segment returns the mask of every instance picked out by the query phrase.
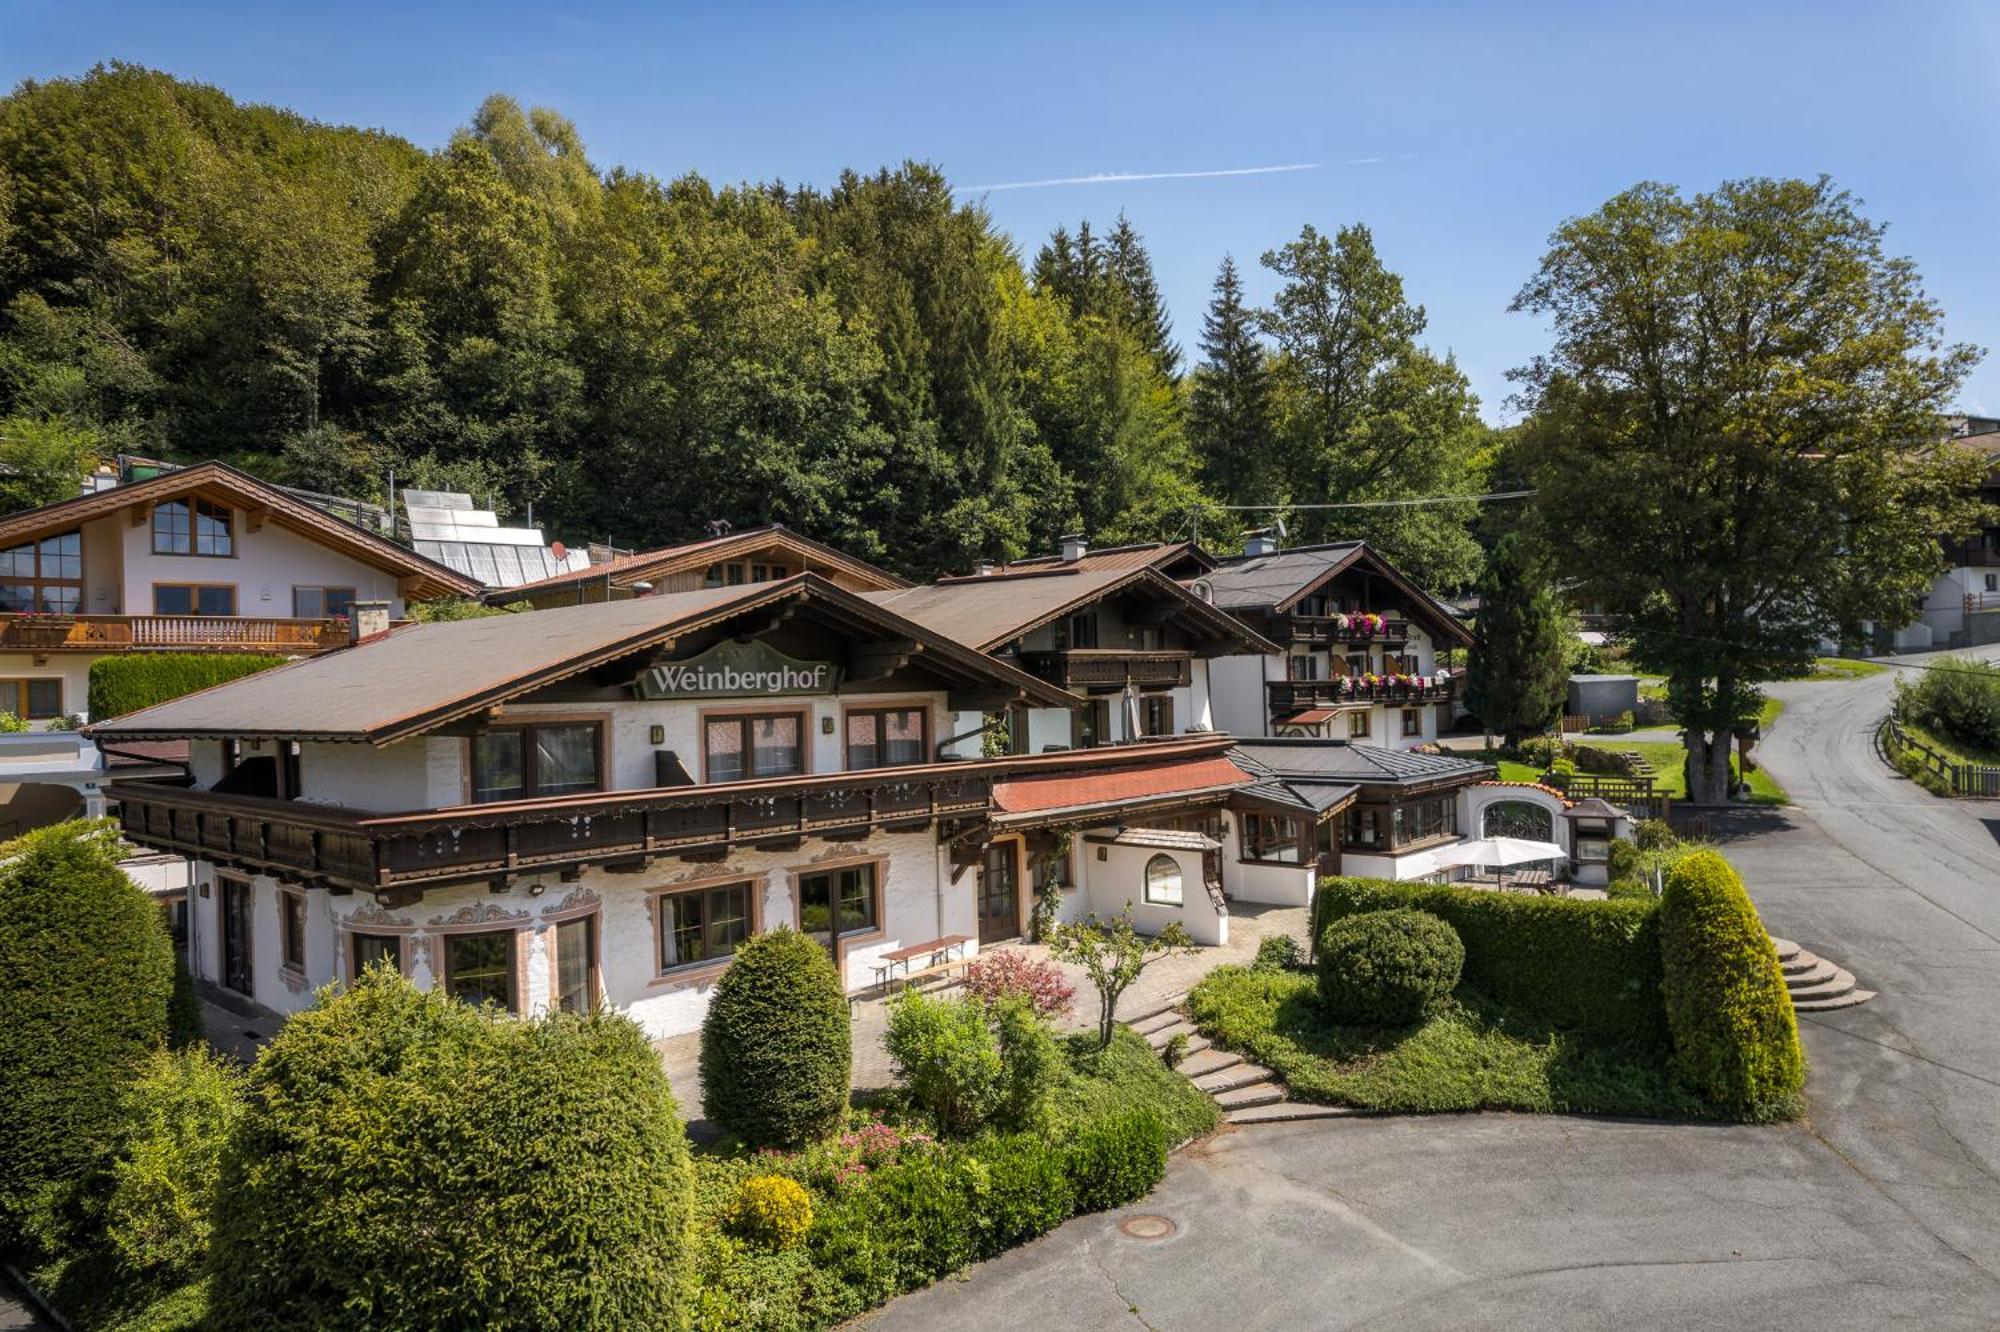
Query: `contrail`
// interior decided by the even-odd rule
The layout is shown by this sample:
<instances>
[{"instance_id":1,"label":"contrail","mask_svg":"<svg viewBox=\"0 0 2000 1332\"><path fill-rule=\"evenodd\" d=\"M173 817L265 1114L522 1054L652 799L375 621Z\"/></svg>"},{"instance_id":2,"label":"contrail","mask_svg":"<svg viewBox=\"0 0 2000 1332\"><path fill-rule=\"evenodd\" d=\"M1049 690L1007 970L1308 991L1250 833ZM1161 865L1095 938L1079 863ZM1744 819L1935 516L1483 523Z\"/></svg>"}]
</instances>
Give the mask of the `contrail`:
<instances>
[{"instance_id":1,"label":"contrail","mask_svg":"<svg viewBox=\"0 0 2000 1332\"><path fill-rule=\"evenodd\" d=\"M1224 169L1158 172L1125 172L1103 173L1084 176L998 183L960 187L954 192L982 192L1159 180L1250 176L1305 171L1319 168L1319 163L1295 163L1290 164ZM1381 159L1358 159L1356 165Z\"/></svg>"}]
</instances>

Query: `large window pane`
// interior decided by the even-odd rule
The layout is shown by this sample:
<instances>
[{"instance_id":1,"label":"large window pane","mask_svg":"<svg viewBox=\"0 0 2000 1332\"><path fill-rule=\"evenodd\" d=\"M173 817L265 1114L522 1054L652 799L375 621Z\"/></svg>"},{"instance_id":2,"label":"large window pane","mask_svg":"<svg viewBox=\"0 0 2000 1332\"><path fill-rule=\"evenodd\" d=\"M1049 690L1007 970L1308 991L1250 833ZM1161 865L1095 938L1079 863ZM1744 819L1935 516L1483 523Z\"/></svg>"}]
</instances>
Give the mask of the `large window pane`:
<instances>
[{"instance_id":1,"label":"large window pane","mask_svg":"<svg viewBox=\"0 0 2000 1332\"><path fill-rule=\"evenodd\" d=\"M473 744L473 778L475 803L519 798L525 793L525 778L522 730L492 730L475 738Z\"/></svg>"},{"instance_id":2,"label":"large window pane","mask_svg":"<svg viewBox=\"0 0 2000 1332\"><path fill-rule=\"evenodd\" d=\"M9 577L32 578L36 572L36 548L32 543L0 551L0 576Z\"/></svg>"},{"instance_id":3,"label":"large window pane","mask_svg":"<svg viewBox=\"0 0 2000 1332\"><path fill-rule=\"evenodd\" d=\"M676 967L727 957L750 936L750 883L741 883L664 895L659 898L660 970L664 972Z\"/></svg>"},{"instance_id":4,"label":"large window pane","mask_svg":"<svg viewBox=\"0 0 2000 1332\"><path fill-rule=\"evenodd\" d=\"M742 724L738 719L710 720L705 727L705 775L708 782L725 782L738 780L746 775Z\"/></svg>"},{"instance_id":5,"label":"large window pane","mask_svg":"<svg viewBox=\"0 0 2000 1332\"><path fill-rule=\"evenodd\" d=\"M537 794L548 795L594 790L598 787L597 727L593 725L532 727L535 746L536 765L535 780Z\"/></svg>"},{"instance_id":6,"label":"large window pane","mask_svg":"<svg viewBox=\"0 0 2000 1332\"><path fill-rule=\"evenodd\" d=\"M25 613L37 608L36 586L31 583L0 583L0 612L11 613Z\"/></svg>"},{"instance_id":7,"label":"large window pane","mask_svg":"<svg viewBox=\"0 0 2000 1332\"><path fill-rule=\"evenodd\" d=\"M153 590L154 613L158 615L191 615L194 611L194 589L185 585L156 585Z\"/></svg>"},{"instance_id":8,"label":"large window pane","mask_svg":"<svg viewBox=\"0 0 2000 1332\"><path fill-rule=\"evenodd\" d=\"M563 1011L582 1013L594 1008L596 999L593 982L596 946L595 941L595 917L585 917L559 924L556 931L557 966L557 1004Z\"/></svg>"},{"instance_id":9,"label":"large window pane","mask_svg":"<svg viewBox=\"0 0 2000 1332\"><path fill-rule=\"evenodd\" d=\"M873 930L878 925L874 865L865 865L802 876L799 881L801 930L831 949L837 935Z\"/></svg>"},{"instance_id":10,"label":"large window pane","mask_svg":"<svg viewBox=\"0 0 2000 1332\"><path fill-rule=\"evenodd\" d=\"M63 715L63 689L62 680L37 678L26 681L26 718L32 720L52 719Z\"/></svg>"},{"instance_id":11,"label":"large window pane","mask_svg":"<svg viewBox=\"0 0 2000 1332\"><path fill-rule=\"evenodd\" d=\"M802 771L800 744L800 718L795 714L755 718L749 720L752 739L752 774L758 776L779 776L796 774Z\"/></svg>"},{"instance_id":12,"label":"large window pane","mask_svg":"<svg viewBox=\"0 0 2000 1332\"><path fill-rule=\"evenodd\" d=\"M922 709L902 709L881 714L883 762L889 766L916 764L924 761L924 714Z\"/></svg>"},{"instance_id":13,"label":"large window pane","mask_svg":"<svg viewBox=\"0 0 2000 1332\"><path fill-rule=\"evenodd\" d=\"M80 532L70 532L46 538L40 543L40 576L44 578L80 579L82 575L82 564Z\"/></svg>"},{"instance_id":14,"label":"large window pane","mask_svg":"<svg viewBox=\"0 0 2000 1332\"><path fill-rule=\"evenodd\" d=\"M231 616L235 614L235 588L227 586L203 586L196 589L196 613L205 616Z\"/></svg>"},{"instance_id":15,"label":"large window pane","mask_svg":"<svg viewBox=\"0 0 2000 1332\"><path fill-rule=\"evenodd\" d=\"M175 500L156 505L153 514L153 551L162 554L191 554L191 533L189 509L186 502Z\"/></svg>"},{"instance_id":16,"label":"large window pane","mask_svg":"<svg viewBox=\"0 0 2000 1332\"><path fill-rule=\"evenodd\" d=\"M233 553L230 510L201 499L195 502L195 553L201 555L228 556Z\"/></svg>"},{"instance_id":17,"label":"large window pane","mask_svg":"<svg viewBox=\"0 0 2000 1332\"><path fill-rule=\"evenodd\" d=\"M352 958L353 974L358 977L370 967L379 963L386 963L393 969L400 971L400 937L392 935L355 934L352 938Z\"/></svg>"},{"instance_id":18,"label":"large window pane","mask_svg":"<svg viewBox=\"0 0 2000 1332\"><path fill-rule=\"evenodd\" d=\"M472 1004L492 1003L511 1010L514 1006L513 931L448 935L445 944L448 991L455 997Z\"/></svg>"},{"instance_id":19,"label":"large window pane","mask_svg":"<svg viewBox=\"0 0 2000 1332\"><path fill-rule=\"evenodd\" d=\"M868 769L883 765L881 748L878 742L879 716L873 713L853 713L847 717L847 767L852 770Z\"/></svg>"}]
</instances>

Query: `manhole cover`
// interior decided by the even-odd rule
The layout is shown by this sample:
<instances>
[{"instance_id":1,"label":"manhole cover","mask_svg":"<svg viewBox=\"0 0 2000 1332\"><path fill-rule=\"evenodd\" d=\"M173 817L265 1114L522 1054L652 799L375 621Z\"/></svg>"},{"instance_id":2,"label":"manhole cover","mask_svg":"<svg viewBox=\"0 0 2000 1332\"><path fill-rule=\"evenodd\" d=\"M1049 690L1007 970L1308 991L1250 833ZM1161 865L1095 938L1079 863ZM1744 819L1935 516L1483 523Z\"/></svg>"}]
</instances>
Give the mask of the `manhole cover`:
<instances>
[{"instance_id":1,"label":"manhole cover","mask_svg":"<svg viewBox=\"0 0 2000 1332\"><path fill-rule=\"evenodd\" d=\"M1138 1214L1130 1217L1120 1223L1119 1230L1131 1237L1146 1240L1158 1240L1172 1236L1177 1230L1176 1223L1167 1217L1155 1214Z\"/></svg>"}]
</instances>

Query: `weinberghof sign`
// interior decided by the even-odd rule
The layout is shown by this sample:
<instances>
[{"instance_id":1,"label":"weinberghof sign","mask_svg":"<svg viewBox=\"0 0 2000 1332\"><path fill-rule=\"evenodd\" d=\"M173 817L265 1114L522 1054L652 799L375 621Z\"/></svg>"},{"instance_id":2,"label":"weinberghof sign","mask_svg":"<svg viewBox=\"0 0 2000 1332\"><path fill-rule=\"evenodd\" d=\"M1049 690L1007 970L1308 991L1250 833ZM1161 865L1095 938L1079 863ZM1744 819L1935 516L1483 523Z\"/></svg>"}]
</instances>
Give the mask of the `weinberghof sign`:
<instances>
[{"instance_id":1,"label":"weinberghof sign","mask_svg":"<svg viewBox=\"0 0 2000 1332\"><path fill-rule=\"evenodd\" d=\"M830 662L810 662L788 656L760 640L745 642L726 641L691 659L654 666L639 676L633 687L638 698L652 700L790 696L831 693L839 681L839 668Z\"/></svg>"}]
</instances>

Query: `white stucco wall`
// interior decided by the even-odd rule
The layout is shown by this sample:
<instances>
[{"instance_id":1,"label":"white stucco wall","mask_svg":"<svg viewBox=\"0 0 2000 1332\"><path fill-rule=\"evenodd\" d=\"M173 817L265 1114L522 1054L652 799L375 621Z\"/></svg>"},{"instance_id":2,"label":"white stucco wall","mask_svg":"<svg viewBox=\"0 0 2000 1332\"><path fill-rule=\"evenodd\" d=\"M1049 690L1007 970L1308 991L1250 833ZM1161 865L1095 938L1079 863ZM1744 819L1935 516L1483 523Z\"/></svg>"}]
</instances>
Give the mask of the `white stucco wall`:
<instances>
[{"instance_id":1,"label":"white stucco wall","mask_svg":"<svg viewBox=\"0 0 2000 1332\"><path fill-rule=\"evenodd\" d=\"M91 664L105 654L64 652L0 652L0 679L56 679L62 682L62 708L64 712L87 715L88 679ZM10 690L0 701L0 707L11 708L14 695ZM38 730L47 729L47 720L38 720L32 724Z\"/></svg>"},{"instance_id":2,"label":"white stucco wall","mask_svg":"<svg viewBox=\"0 0 2000 1332\"><path fill-rule=\"evenodd\" d=\"M1203 883L1202 852L1092 843L1081 836L1076 841L1082 852L1082 893L1089 911L1108 918L1130 909L1135 930L1153 936L1178 921L1197 944L1214 946L1228 943L1228 918L1225 910L1218 910ZM1182 904L1178 907L1149 904L1144 899L1145 868L1155 855L1168 855L1176 861L1182 872Z\"/></svg>"},{"instance_id":3,"label":"white stucco wall","mask_svg":"<svg viewBox=\"0 0 2000 1332\"><path fill-rule=\"evenodd\" d=\"M388 601L392 617L403 617L406 607L396 591L397 576L371 567L269 521L252 533L243 514L234 516L234 557L154 554L150 519L136 528L121 514L85 526L85 573L92 613L152 614L154 583L233 584L237 589L236 615L263 618L292 618L294 586L353 587L358 599ZM97 598L103 559L115 550L118 563L117 604L103 607ZM115 541L106 541L101 528L115 533ZM100 562L93 568L93 553Z\"/></svg>"},{"instance_id":4,"label":"white stucco wall","mask_svg":"<svg viewBox=\"0 0 2000 1332\"><path fill-rule=\"evenodd\" d=\"M1283 660L1255 653L1213 658L1207 664L1211 709L1216 729L1241 737L1262 737L1269 734L1265 679L1282 677ZM1267 676L1267 669L1275 669L1275 673Z\"/></svg>"}]
</instances>

